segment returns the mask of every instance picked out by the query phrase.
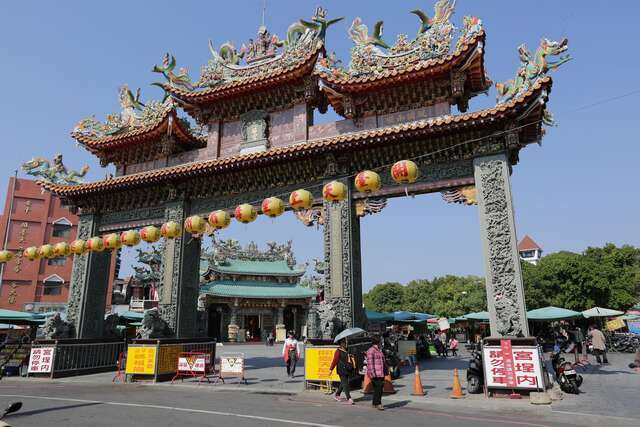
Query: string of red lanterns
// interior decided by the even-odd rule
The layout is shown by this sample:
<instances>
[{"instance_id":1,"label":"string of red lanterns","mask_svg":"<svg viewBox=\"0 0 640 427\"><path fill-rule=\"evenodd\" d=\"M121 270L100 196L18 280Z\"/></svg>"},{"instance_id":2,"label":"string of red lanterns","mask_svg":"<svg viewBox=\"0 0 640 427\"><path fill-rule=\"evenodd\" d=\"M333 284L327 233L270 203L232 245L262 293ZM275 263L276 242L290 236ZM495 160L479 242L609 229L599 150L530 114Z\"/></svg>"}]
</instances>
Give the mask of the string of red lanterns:
<instances>
[{"instance_id":1,"label":"string of red lanterns","mask_svg":"<svg viewBox=\"0 0 640 427\"><path fill-rule=\"evenodd\" d=\"M132 229L117 233L110 233L103 236L94 236L86 240L76 239L70 243L60 242L54 245L46 244L38 247L34 246L24 249L22 255L30 261L75 255L81 255L87 252L98 252L116 250L123 246L132 247L137 245L142 241L149 243L157 242L162 237L166 239L174 239L180 236L183 230L197 238L204 234L227 228L231 222L231 216L227 210L215 210L205 219L198 215L189 216L182 227L176 221L168 221L162 224L160 228L152 225L143 227L139 230ZM418 179L419 169L415 162L408 160L401 160L392 165L390 172L392 180L398 184L412 184ZM355 175L354 186L356 190L363 193L372 193L381 189L382 181L378 172L366 170ZM322 198L330 203L345 200L348 194L347 185L340 181L332 181L322 186ZM313 203L313 194L307 189L299 189L290 193L288 201L290 208L296 211L311 208ZM277 197L269 197L264 199L260 205L261 213L272 218L282 215L285 210L285 202ZM237 205L233 212L234 218L239 222L246 224L256 220L258 213L256 207L248 203ZM0 250L0 263L7 263L15 256L11 250Z\"/></svg>"}]
</instances>

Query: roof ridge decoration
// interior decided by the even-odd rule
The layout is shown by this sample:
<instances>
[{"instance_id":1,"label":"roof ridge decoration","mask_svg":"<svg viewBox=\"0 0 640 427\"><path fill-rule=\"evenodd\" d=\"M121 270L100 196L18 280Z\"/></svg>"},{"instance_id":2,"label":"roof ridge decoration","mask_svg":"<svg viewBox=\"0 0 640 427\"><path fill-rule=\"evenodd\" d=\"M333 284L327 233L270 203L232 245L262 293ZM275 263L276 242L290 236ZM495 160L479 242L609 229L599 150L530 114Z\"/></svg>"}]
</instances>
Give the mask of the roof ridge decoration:
<instances>
[{"instance_id":1,"label":"roof ridge decoration","mask_svg":"<svg viewBox=\"0 0 640 427\"><path fill-rule=\"evenodd\" d=\"M454 12L456 0L439 0L434 4L434 17L429 17L424 11L417 9L411 12L419 17L421 22L418 33L413 40L409 40L407 34L398 34L396 43L390 47L382 38L383 32L383 21L377 21L370 36L368 28L362 21L360 17L356 17L349 28L348 33L355 45L351 50L351 59L348 69L338 67L336 59L320 61L317 66L318 71L340 78L350 78L365 75L377 75L396 67L446 56L450 53L453 36L457 28L450 22L450 18ZM463 28L455 48L460 49L465 43L472 40L479 34L483 32L482 22L479 18L472 16L466 16L463 21Z\"/></svg>"},{"instance_id":2,"label":"roof ridge decoration","mask_svg":"<svg viewBox=\"0 0 640 427\"><path fill-rule=\"evenodd\" d=\"M176 107L171 99L166 99L162 102L154 100L150 101L145 104L140 101L140 88L137 89L134 95L126 83L119 88L119 100L121 107L121 112L107 115L105 123L99 122L94 115L93 115L78 122L71 133L75 137L87 137L91 139L100 139L124 133L130 131L142 128L152 127L158 124L171 111Z\"/></svg>"},{"instance_id":3,"label":"roof ridge decoration","mask_svg":"<svg viewBox=\"0 0 640 427\"><path fill-rule=\"evenodd\" d=\"M518 98L523 94L527 92L541 79L547 76L548 72L556 69L572 59L570 54L561 55L568 49L568 39L564 38L559 41L552 41L544 37L540 43L533 56L524 43L517 47L520 59L520 65L516 73L516 77L505 82L501 83L496 83L496 87L498 94L496 102L500 104L506 103ZM553 119L550 113L545 109L544 119L545 124L549 125L553 124ZM546 57L559 55L558 61L551 61Z\"/></svg>"},{"instance_id":4,"label":"roof ridge decoration","mask_svg":"<svg viewBox=\"0 0 640 427\"><path fill-rule=\"evenodd\" d=\"M167 53L164 58L162 66L154 66L153 71L163 74L167 82L155 84L164 88L168 87L194 92L203 91L210 88L271 72L275 69L286 69L306 59L308 53L316 50L323 46L327 28L345 18L327 19L327 10L319 6L309 21L301 19L289 26L286 38L281 40L276 34L271 34L264 25L260 26L255 40L251 39L238 50L232 42L224 42L217 51L209 39L209 50L212 56L205 65L201 67L201 74L198 80L193 83L185 68L181 68L178 74L172 73L176 65L175 57ZM280 54L277 49L283 49ZM244 58L245 64L240 63Z\"/></svg>"},{"instance_id":5,"label":"roof ridge decoration","mask_svg":"<svg viewBox=\"0 0 640 427\"><path fill-rule=\"evenodd\" d=\"M57 153L51 162L41 157L36 157L22 164L21 168L26 174L42 178L44 181L56 184L75 185L84 183L83 178L89 170L89 165L83 166L79 171L67 169L63 162L63 154Z\"/></svg>"},{"instance_id":6,"label":"roof ridge decoration","mask_svg":"<svg viewBox=\"0 0 640 427\"><path fill-rule=\"evenodd\" d=\"M261 251L253 240L243 249L238 240L232 239L222 240L213 235L213 251L209 252L204 255L214 265L225 265L229 263L229 260L252 261L266 261L270 262L279 261L285 261L290 268L295 267L296 263L292 248L292 241L290 240L283 244L279 244L274 241L268 241L266 250Z\"/></svg>"}]
</instances>

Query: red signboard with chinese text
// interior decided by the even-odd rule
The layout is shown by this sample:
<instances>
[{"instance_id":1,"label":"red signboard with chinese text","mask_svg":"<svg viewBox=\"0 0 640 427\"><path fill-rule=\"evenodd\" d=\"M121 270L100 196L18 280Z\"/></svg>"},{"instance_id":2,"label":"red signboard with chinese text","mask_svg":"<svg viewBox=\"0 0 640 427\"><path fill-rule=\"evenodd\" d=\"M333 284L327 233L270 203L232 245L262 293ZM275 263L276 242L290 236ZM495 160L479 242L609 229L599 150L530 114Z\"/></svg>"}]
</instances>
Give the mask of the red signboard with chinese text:
<instances>
[{"instance_id":1,"label":"red signboard with chinese text","mask_svg":"<svg viewBox=\"0 0 640 427\"><path fill-rule=\"evenodd\" d=\"M485 382L488 388L519 389L524 389L535 390L544 388L544 383L539 348L533 346L513 347L510 340L501 340L500 346L483 346L483 359L485 374Z\"/></svg>"},{"instance_id":2,"label":"red signboard with chinese text","mask_svg":"<svg viewBox=\"0 0 640 427\"><path fill-rule=\"evenodd\" d=\"M55 347L38 347L31 349L28 371L28 373L50 373L52 369Z\"/></svg>"}]
</instances>

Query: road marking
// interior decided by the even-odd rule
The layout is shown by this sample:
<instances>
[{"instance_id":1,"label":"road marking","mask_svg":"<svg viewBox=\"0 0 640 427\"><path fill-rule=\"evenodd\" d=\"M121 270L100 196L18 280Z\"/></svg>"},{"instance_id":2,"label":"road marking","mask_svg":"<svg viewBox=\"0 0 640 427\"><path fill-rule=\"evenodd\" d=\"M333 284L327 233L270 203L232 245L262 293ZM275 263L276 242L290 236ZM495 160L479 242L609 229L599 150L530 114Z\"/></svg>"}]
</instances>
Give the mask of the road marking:
<instances>
[{"instance_id":1,"label":"road marking","mask_svg":"<svg viewBox=\"0 0 640 427\"><path fill-rule=\"evenodd\" d=\"M199 413L224 416L258 420L280 423L319 427L342 427L340 426L332 425L309 422L275 418L225 412L185 408L145 404L102 401L79 399L29 395L0 394L0 397L7 397L29 399L35 399L72 402L81 403L91 403L117 406L136 407L155 409L159 409L186 412Z\"/></svg>"}]
</instances>

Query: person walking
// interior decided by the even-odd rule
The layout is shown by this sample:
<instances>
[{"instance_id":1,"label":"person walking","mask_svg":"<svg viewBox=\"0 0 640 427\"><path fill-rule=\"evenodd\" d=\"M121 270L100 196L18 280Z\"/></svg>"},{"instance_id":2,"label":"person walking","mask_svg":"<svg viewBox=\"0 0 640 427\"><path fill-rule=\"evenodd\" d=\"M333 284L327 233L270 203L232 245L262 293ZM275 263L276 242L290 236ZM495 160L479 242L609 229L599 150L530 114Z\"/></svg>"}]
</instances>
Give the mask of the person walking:
<instances>
[{"instance_id":1,"label":"person walking","mask_svg":"<svg viewBox=\"0 0 640 427\"><path fill-rule=\"evenodd\" d=\"M373 345L366 351L367 367L366 375L370 378L373 388L373 398L372 402L373 408L380 410L384 410L381 400L383 390L385 373L386 372L385 359L384 355L380 347L380 337L376 335L371 337Z\"/></svg>"},{"instance_id":2,"label":"person walking","mask_svg":"<svg viewBox=\"0 0 640 427\"><path fill-rule=\"evenodd\" d=\"M354 356L348 353L346 340L342 339L339 348L335 351L332 362L330 366L330 373L337 368L337 373L340 378L340 383L334 396L335 401L342 401L340 395L343 391L346 399L345 403L352 405L354 404L350 394L350 386L349 381L355 372L356 369Z\"/></svg>"},{"instance_id":3,"label":"person walking","mask_svg":"<svg viewBox=\"0 0 640 427\"><path fill-rule=\"evenodd\" d=\"M287 338L284 343L282 353L284 361L286 365L287 375L293 379L297 362L300 357L300 345L296 338L294 331L290 331Z\"/></svg>"},{"instance_id":4,"label":"person walking","mask_svg":"<svg viewBox=\"0 0 640 427\"><path fill-rule=\"evenodd\" d=\"M589 327L589 336L591 337L593 349L593 352L596 357L597 363L602 364L608 364L606 352L606 339L604 335L594 324Z\"/></svg>"}]
</instances>

